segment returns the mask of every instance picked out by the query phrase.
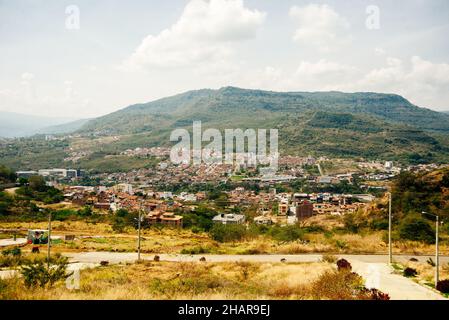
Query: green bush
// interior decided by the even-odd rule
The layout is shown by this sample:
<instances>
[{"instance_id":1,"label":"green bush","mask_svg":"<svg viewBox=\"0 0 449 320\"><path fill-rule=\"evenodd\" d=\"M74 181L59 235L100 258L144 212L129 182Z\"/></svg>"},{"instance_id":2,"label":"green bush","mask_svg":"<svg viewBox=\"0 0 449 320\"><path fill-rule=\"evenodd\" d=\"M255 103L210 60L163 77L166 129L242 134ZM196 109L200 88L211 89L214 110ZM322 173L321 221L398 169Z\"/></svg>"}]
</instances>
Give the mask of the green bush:
<instances>
[{"instance_id":1,"label":"green bush","mask_svg":"<svg viewBox=\"0 0 449 320\"><path fill-rule=\"evenodd\" d=\"M131 213L124 209L119 209L115 214L112 219L112 228L114 232L120 233L124 232L127 227L136 227L136 220L135 220L138 216L138 214L134 212Z\"/></svg>"},{"instance_id":2,"label":"green bush","mask_svg":"<svg viewBox=\"0 0 449 320\"><path fill-rule=\"evenodd\" d=\"M187 254L191 255L204 254L210 253L210 249L202 247L203 246L196 246L198 247L186 248L182 249L181 254Z\"/></svg>"},{"instance_id":3,"label":"green bush","mask_svg":"<svg viewBox=\"0 0 449 320\"><path fill-rule=\"evenodd\" d=\"M296 225L291 225L289 226L282 227L276 226L272 227L272 228L269 233L273 238L274 239L281 242L290 242L298 240L303 238L304 234L304 231Z\"/></svg>"},{"instance_id":4,"label":"green bush","mask_svg":"<svg viewBox=\"0 0 449 320\"><path fill-rule=\"evenodd\" d=\"M247 231L246 226L237 224L224 225L222 224L214 224L212 228L211 228L209 232L211 236L215 241L222 242L227 242L238 241L243 239L249 235Z\"/></svg>"},{"instance_id":5,"label":"green bush","mask_svg":"<svg viewBox=\"0 0 449 320\"><path fill-rule=\"evenodd\" d=\"M25 285L28 287L52 287L57 281L64 280L72 274L67 272L68 260L66 257L56 257L50 261L50 266L48 267L45 259L41 259L33 261L30 261L25 264L21 266L20 272L23 277Z\"/></svg>"},{"instance_id":6,"label":"green bush","mask_svg":"<svg viewBox=\"0 0 449 320\"><path fill-rule=\"evenodd\" d=\"M22 252L21 253L21 249L18 247L13 247L15 248L6 249L2 251L2 255L7 256L9 256L20 257Z\"/></svg>"},{"instance_id":7,"label":"green bush","mask_svg":"<svg viewBox=\"0 0 449 320\"><path fill-rule=\"evenodd\" d=\"M402 220L399 226L399 235L401 239L417 241L423 241L430 244L435 243L435 235L434 231L430 225L427 220L419 216L409 216Z\"/></svg>"}]
</instances>

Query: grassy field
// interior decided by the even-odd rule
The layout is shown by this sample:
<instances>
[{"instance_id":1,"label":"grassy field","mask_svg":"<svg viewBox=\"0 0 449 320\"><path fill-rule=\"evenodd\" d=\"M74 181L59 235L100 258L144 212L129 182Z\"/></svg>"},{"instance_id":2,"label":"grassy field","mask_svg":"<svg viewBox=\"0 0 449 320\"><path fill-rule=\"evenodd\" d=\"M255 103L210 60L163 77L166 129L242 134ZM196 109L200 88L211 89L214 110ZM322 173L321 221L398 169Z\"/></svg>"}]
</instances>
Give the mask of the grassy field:
<instances>
[{"instance_id":1,"label":"grassy field","mask_svg":"<svg viewBox=\"0 0 449 320\"><path fill-rule=\"evenodd\" d=\"M434 287L435 273L435 267L428 263L425 263L409 261L400 265L396 265L397 269L397 272L402 273L405 268L410 268L415 269L417 273L416 277L412 277L413 280L417 282L422 284L427 285L433 288ZM449 279L449 263L445 263L447 264L440 265L440 280Z\"/></svg>"},{"instance_id":2,"label":"grassy field","mask_svg":"<svg viewBox=\"0 0 449 320\"><path fill-rule=\"evenodd\" d=\"M362 254L383 254L387 252L387 245L383 240L384 232L376 232L352 234L344 234L329 232L306 233L301 240L289 242L280 242L262 235L250 240L222 243L215 241L206 233L194 233L190 230L165 228L159 229L153 229L142 231L142 253L151 253L220 254L268 254L272 253L287 254L317 253ZM55 252L105 251L132 252L136 250L136 231L131 228L120 234L114 233L110 225L105 223L88 223L81 221L68 221L52 223L53 235L73 234L77 236L76 241L58 241L53 244ZM394 254L434 254L434 245L425 244L421 242L407 241L394 241ZM0 223L0 229L46 229L48 224L44 222L38 223L16 222L18 223ZM449 254L449 246L443 242L440 247L441 254ZM2 234L1 238L12 238L12 234Z\"/></svg>"},{"instance_id":3,"label":"grassy field","mask_svg":"<svg viewBox=\"0 0 449 320\"><path fill-rule=\"evenodd\" d=\"M154 299L220 299L229 300L252 299L328 299L333 300L346 299L365 299L369 298L361 290L364 281L359 277L349 272L338 272L333 264L323 262L319 263L285 264L280 263L272 264L265 263L257 264L240 262L236 263L180 263L158 262L146 262L136 264L107 266L81 271L79 289L73 290L67 289L62 281L50 288L29 288L25 287L21 278L17 277L6 280L0 280L0 299Z\"/></svg>"}]
</instances>

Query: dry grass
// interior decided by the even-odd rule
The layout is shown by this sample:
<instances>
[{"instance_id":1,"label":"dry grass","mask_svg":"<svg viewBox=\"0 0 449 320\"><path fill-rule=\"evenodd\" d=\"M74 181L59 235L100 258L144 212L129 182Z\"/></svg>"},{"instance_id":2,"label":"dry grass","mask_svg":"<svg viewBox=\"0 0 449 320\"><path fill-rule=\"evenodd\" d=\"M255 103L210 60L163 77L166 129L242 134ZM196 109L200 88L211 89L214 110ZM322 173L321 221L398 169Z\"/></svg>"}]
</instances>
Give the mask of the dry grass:
<instances>
[{"instance_id":1,"label":"dry grass","mask_svg":"<svg viewBox=\"0 0 449 320\"><path fill-rule=\"evenodd\" d=\"M312 233L304 235L307 243L301 242L279 243L268 237L261 236L252 240L228 243L219 243L211 239L207 233L193 233L189 230L165 228L160 230L152 229L143 231L142 252L147 253L177 253L194 251L200 248L205 249L204 253L219 254L270 254L274 253L283 254L329 253L338 254L377 254L387 252L387 246L382 237L384 232L377 232L353 234L325 233ZM85 251L104 251L131 252L136 250L136 231L131 228L120 234L113 233L110 225L103 223L89 223L81 221L68 221L60 222L56 221L52 224L54 235L74 234L78 236L101 236L101 238L79 238L73 242L63 242L54 245L54 249L58 252ZM432 254L435 246L413 241L394 241L394 250L395 254ZM47 229L47 223L1 222L0 229ZM443 241L440 246L440 254L449 254L449 245Z\"/></svg>"},{"instance_id":2,"label":"dry grass","mask_svg":"<svg viewBox=\"0 0 449 320\"><path fill-rule=\"evenodd\" d=\"M435 268L427 263L409 261L403 264L404 268L409 267L415 269L418 273L415 280L422 283L434 283ZM449 262L440 266L440 280L449 279Z\"/></svg>"},{"instance_id":3,"label":"dry grass","mask_svg":"<svg viewBox=\"0 0 449 320\"><path fill-rule=\"evenodd\" d=\"M26 289L19 277L0 281L0 299L131 299L219 299L230 300L253 299L365 299L359 288L363 285L360 278L348 272L337 272L332 265L324 263L281 264L259 263L193 263L145 262L131 265L120 265L101 267L95 269L81 271L80 290L69 290L61 283L51 289Z\"/></svg>"}]
</instances>

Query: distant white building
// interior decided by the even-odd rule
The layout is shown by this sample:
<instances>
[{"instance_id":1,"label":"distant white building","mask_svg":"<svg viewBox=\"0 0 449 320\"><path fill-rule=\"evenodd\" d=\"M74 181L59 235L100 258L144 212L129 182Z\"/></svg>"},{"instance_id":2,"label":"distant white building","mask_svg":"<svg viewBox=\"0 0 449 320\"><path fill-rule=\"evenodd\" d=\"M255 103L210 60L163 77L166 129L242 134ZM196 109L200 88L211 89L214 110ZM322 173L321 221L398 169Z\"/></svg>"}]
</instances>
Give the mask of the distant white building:
<instances>
[{"instance_id":1,"label":"distant white building","mask_svg":"<svg viewBox=\"0 0 449 320\"><path fill-rule=\"evenodd\" d=\"M130 184L123 183L115 186L114 189L118 191L118 192L127 193L131 195L133 195L134 194L132 185Z\"/></svg>"},{"instance_id":2,"label":"distant white building","mask_svg":"<svg viewBox=\"0 0 449 320\"><path fill-rule=\"evenodd\" d=\"M45 177L50 177L69 178L74 178L78 177L77 170L73 169L41 169L38 171L38 175Z\"/></svg>"},{"instance_id":3,"label":"distant white building","mask_svg":"<svg viewBox=\"0 0 449 320\"><path fill-rule=\"evenodd\" d=\"M17 171L16 173L18 178L29 178L29 177L38 175L38 172L36 171Z\"/></svg>"},{"instance_id":4,"label":"distant white building","mask_svg":"<svg viewBox=\"0 0 449 320\"><path fill-rule=\"evenodd\" d=\"M244 215L236 214L221 214L214 217L213 220L214 223L229 224L243 224L245 221L245 217Z\"/></svg>"}]
</instances>

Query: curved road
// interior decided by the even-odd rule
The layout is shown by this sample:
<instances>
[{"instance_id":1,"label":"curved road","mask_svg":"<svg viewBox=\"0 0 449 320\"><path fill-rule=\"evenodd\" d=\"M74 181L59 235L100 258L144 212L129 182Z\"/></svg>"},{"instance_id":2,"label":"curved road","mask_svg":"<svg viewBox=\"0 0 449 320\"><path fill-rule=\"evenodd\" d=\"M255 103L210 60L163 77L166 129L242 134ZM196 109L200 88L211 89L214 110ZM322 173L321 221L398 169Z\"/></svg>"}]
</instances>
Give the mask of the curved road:
<instances>
[{"instance_id":1,"label":"curved road","mask_svg":"<svg viewBox=\"0 0 449 320\"><path fill-rule=\"evenodd\" d=\"M353 265L353 270L362 276L366 281L367 288L376 288L384 292L388 293L393 300L445 300L440 294L433 290L418 284L411 280L393 272L393 270L388 264L388 255L339 255L339 258L343 258L349 261ZM181 262L198 262L201 257L205 257L207 262L235 262L239 261L256 262L275 263L280 262L284 258L286 263L305 262L316 262L321 261L322 255L314 254L294 255L196 255L159 254L160 261ZM71 262L78 263L80 267L94 264L98 264L102 261L107 261L111 264L134 262L138 258L136 253L87 252L84 253L69 253L63 254L69 257ZM404 255L402 256L395 256L395 261L403 262L408 260L413 257L417 259L421 262L425 262L430 256L412 256ZM145 260L153 260L155 255L145 255L140 256ZM441 264L449 262L449 257L445 256L440 258Z\"/></svg>"}]
</instances>

